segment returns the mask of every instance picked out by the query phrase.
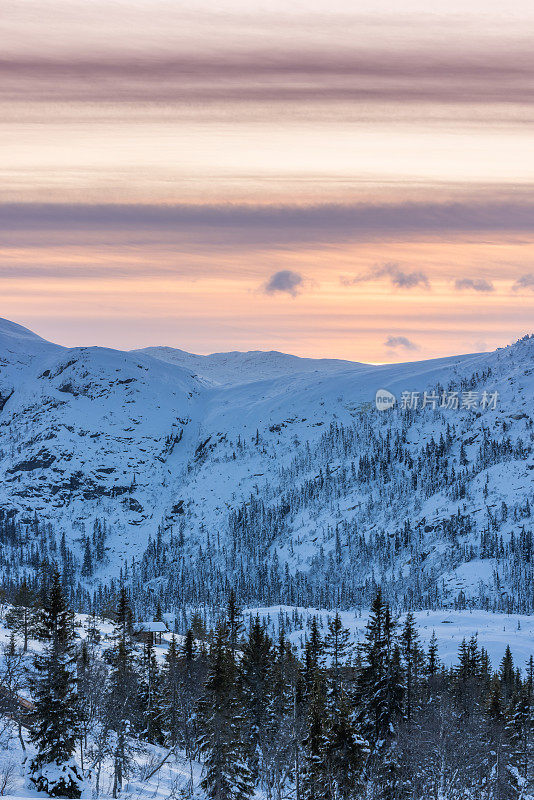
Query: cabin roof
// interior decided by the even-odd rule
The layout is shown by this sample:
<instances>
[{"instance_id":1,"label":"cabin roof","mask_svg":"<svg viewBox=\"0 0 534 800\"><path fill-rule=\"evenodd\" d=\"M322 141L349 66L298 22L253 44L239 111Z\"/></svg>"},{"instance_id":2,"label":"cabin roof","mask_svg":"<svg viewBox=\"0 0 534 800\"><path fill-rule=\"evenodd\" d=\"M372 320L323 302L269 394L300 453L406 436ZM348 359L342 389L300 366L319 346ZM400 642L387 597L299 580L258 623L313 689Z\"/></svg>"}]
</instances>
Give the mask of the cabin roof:
<instances>
[{"instance_id":1,"label":"cabin roof","mask_svg":"<svg viewBox=\"0 0 534 800\"><path fill-rule=\"evenodd\" d=\"M136 632L149 632L154 633L167 632L168 630L167 625L162 621L142 621L135 623L134 628Z\"/></svg>"}]
</instances>

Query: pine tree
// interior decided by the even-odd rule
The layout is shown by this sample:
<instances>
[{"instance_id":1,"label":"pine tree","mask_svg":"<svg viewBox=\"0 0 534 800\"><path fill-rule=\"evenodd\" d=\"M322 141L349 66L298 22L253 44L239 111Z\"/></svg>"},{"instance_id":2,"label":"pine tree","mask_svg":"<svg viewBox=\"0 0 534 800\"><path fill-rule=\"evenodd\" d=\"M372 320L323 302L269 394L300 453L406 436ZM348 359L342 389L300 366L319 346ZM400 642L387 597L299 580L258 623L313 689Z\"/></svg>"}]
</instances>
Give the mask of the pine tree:
<instances>
[{"instance_id":1,"label":"pine tree","mask_svg":"<svg viewBox=\"0 0 534 800\"><path fill-rule=\"evenodd\" d=\"M6 624L14 633L22 635L23 639L23 650L27 653L28 646L28 642L35 614L34 606L35 596L24 579L16 591L13 601L13 606L6 615Z\"/></svg>"},{"instance_id":2,"label":"pine tree","mask_svg":"<svg viewBox=\"0 0 534 800\"><path fill-rule=\"evenodd\" d=\"M489 797L493 800L512 800L515 794L514 781L507 765L508 750L505 733L506 713L499 679L495 677L493 681L487 706L488 726L487 752Z\"/></svg>"},{"instance_id":3,"label":"pine tree","mask_svg":"<svg viewBox=\"0 0 534 800\"><path fill-rule=\"evenodd\" d=\"M163 693L162 708L163 712L164 728L168 744L175 747L181 742L183 730L181 708L181 673L178 648L175 636L172 636L165 658L165 662L163 670L162 689Z\"/></svg>"},{"instance_id":4,"label":"pine tree","mask_svg":"<svg viewBox=\"0 0 534 800\"><path fill-rule=\"evenodd\" d=\"M324 646L320 634L317 618L313 617L310 628L310 635L305 644L304 662L304 669L303 676L305 693L310 693L317 679L324 650Z\"/></svg>"},{"instance_id":5,"label":"pine tree","mask_svg":"<svg viewBox=\"0 0 534 800\"><path fill-rule=\"evenodd\" d=\"M532 656L527 664L527 672L525 681L518 687L510 705L506 726L506 733L510 749L510 772L517 788L517 796L521 798L534 794L534 660Z\"/></svg>"},{"instance_id":6,"label":"pine tree","mask_svg":"<svg viewBox=\"0 0 534 800\"><path fill-rule=\"evenodd\" d=\"M507 702L510 698L514 690L515 682L515 674L512 654L509 646L506 646L505 654L501 662L499 674L501 690L503 695L504 702Z\"/></svg>"},{"instance_id":7,"label":"pine tree","mask_svg":"<svg viewBox=\"0 0 534 800\"><path fill-rule=\"evenodd\" d=\"M327 702L324 741L325 758L329 785L329 793L331 797L342 800L348 800L353 797L362 789L362 774L369 752L368 742L357 733L349 699L343 688L337 688L336 691L331 690Z\"/></svg>"},{"instance_id":8,"label":"pine tree","mask_svg":"<svg viewBox=\"0 0 534 800\"><path fill-rule=\"evenodd\" d=\"M81 572L82 576L87 577L91 576L93 569L93 563L92 558L91 547L89 538L85 538L83 562Z\"/></svg>"},{"instance_id":9,"label":"pine tree","mask_svg":"<svg viewBox=\"0 0 534 800\"><path fill-rule=\"evenodd\" d=\"M405 682L406 690L405 694L406 706L406 719L410 722L419 699L420 681L423 664L423 654L420 645L413 615L411 612L407 614L403 628L400 637L400 645L405 676Z\"/></svg>"},{"instance_id":10,"label":"pine tree","mask_svg":"<svg viewBox=\"0 0 534 800\"><path fill-rule=\"evenodd\" d=\"M346 667L350 651L349 643L350 641L350 632L343 627L339 613L337 611L335 617L329 620L328 627L328 632L324 642L324 652L328 660L329 673L331 680L332 691L335 697L341 690L342 670Z\"/></svg>"},{"instance_id":11,"label":"pine tree","mask_svg":"<svg viewBox=\"0 0 534 800\"><path fill-rule=\"evenodd\" d=\"M143 735L148 742L159 745L163 744L164 739L162 727L163 723L163 715L160 680L160 674L153 645L150 640L145 643L142 666L142 676L139 688L140 692L139 697L144 730Z\"/></svg>"},{"instance_id":12,"label":"pine tree","mask_svg":"<svg viewBox=\"0 0 534 800\"><path fill-rule=\"evenodd\" d=\"M243 619L241 610L237 602L235 591L231 589L228 599L226 614L226 625L228 632L229 641L232 652L235 654L237 649L239 640L243 630Z\"/></svg>"},{"instance_id":13,"label":"pine tree","mask_svg":"<svg viewBox=\"0 0 534 800\"><path fill-rule=\"evenodd\" d=\"M429 645L427 657L426 672L430 680L434 679L438 674L440 666L438 650L437 638L434 630L433 630Z\"/></svg>"},{"instance_id":14,"label":"pine tree","mask_svg":"<svg viewBox=\"0 0 534 800\"><path fill-rule=\"evenodd\" d=\"M248 638L243 651L240 667L243 695L243 701L247 727L247 738L249 750L249 763L252 770L257 774L265 754L271 719L271 706L273 698L272 671L274 653L271 640L257 616L250 628Z\"/></svg>"},{"instance_id":15,"label":"pine tree","mask_svg":"<svg viewBox=\"0 0 534 800\"><path fill-rule=\"evenodd\" d=\"M383 602L380 589L373 603L362 648L363 664L358 680L357 688L358 712L357 718L363 735L370 745L370 753L368 763L369 774L374 775L376 798L394 798L398 787L398 766L396 761L394 744L397 724L402 718L403 711L404 687L400 650L395 641L395 623L391 616L389 606Z\"/></svg>"},{"instance_id":16,"label":"pine tree","mask_svg":"<svg viewBox=\"0 0 534 800\"><path fill-rule=\"evenodd\" d=\"M27 670L25 664L23 649L17 647L14 634L12 633L8 643L3 646L0 674L0 717L6 716L15 722L22 751L26 753L26 747L23 735L23 728L24 716L19 700L20 695L27 686Z\"/></svg>"},{"instance_id":17,"label":"pine tree","mask_svg":"<svg viewBox=\"0 0 534 800\"><path fill-rule=\"evenodd\" d=\"M237 677L237 668L233 649L234 643L225 625L220 623L217 627L210 659L210 669L199 711L202 719L202 733L198 743L204 758L204 776L200 785L211 800L248 800L254 792L253 780L247 761L247 748L245 738L245 724Z\"/></svg>"},{"instance_id":18,"label":"pine tree","mask_svg":"<svg viewBox=\"0 0 534 800\"><path fill-rule=\"evenodd\" d=\"M30 780L38 790L46 792L49 796L80 797L82 777L73 758L76 742L80 735L78 708L74 667L76 660L72 612L65 606L59 573L55 570L52 576L51 585L43 604L38 623L38 636L44 644L43 651L35 656L33 664L34 670L30 682L36 710L32 713L32 725L30 737L37 749L37 755L30 763Z\"/></svg>"},{"instance_id":19,"label":"pine tree","mask_svg":"<svg viewBox=\"0 0 534 800\"><path fill-rule=\"evenodd\" d=\"M325 687L321 675L317 673L310 692L307 725L307 733L304 745L305 762L304 766L303 789L305 800L328 800L330 796L329 778L326 760L326 749L327 745L325 728L326 718L326 704Z\"/></svg>"},{"instance_id":20,"label":"pine tree","mask_svg":"<svg viewBox=\"0 0 534 800\"><path fill-rule=\"evenodd\" d=\"M131 624L131 612L125 591L123 587L120 592L114 632L115 644L110 652L111 668L108 681L105 704L106 708L106 727L112 733L113 773L113 797L116 798L122 789L123 781L132 758L130 734L140 727L139 718L139 683L130 634Z\"/></svg>"}]
</instances>

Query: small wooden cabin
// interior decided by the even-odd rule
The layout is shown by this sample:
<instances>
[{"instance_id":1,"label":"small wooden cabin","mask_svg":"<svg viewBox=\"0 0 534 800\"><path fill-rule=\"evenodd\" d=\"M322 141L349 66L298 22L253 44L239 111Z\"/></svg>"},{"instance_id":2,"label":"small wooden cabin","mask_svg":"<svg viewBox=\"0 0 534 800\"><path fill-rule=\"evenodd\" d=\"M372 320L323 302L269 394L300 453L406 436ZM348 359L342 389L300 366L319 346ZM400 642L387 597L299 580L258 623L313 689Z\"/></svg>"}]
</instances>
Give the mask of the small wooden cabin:
<instances>
[{"instance_id":1,"label":"small wooden cabin","mask_svg":"<svg viewBox=\"0 0 534 800\"><path fill-rule=\"evenodd\" d=\"M135 639L140 642L148 643L152 645L157 644L161 644L162 640L162 634L168 632L168 628L164 621L143 621L134 624L133 633Z\"/></svg>"}]
</instances>

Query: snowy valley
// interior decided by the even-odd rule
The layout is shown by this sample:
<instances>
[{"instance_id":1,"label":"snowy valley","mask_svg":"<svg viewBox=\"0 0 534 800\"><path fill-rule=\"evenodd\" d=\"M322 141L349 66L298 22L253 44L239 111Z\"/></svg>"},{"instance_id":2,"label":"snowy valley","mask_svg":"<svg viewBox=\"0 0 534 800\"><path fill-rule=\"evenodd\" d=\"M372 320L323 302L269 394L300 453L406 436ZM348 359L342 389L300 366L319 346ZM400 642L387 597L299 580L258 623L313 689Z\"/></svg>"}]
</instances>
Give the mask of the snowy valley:
<instances>
[{"instance_id":1,"label":"snowy valley","mask_svg":"<svg viewBox=\"0 0 534 800\"><path fill-rule=\"evenodd\" d=\"M0 323L0 472L2 543L1 563L8 589L24 574L30 581L44 560L62 560L79 609L87 611L92 601L104 602L107 588L122 577L133 586L141 615L158 598L168 612L190 605L223 603L230 582L244 602L337 608L368 607L378 584L396 608L471 607L528 613L534 608L532 518L534 467L532 413L534 406L534 339L527 338L496 352L381 366L300 359L276 353L230 354L186 359L181 351L153 347L148 354L91 347L65 348L47 342L13 323ZM395 407L379 412L374 404L377 389L387 389L398 397Z\"/></svg>"},{"instance_id":2,"label":"snowy valley","mask_svg":"<svg viewBox=\"0 0 534 800\"><path fill-rule=\"evenodd\" d=\"M164 347L131 352L92 347L64 348L12 323L0 321L0 559L4 594L0 617L0 794L193 799L218 798L218 780L226 780L231 798L371 798L463 800L485 797L532 797L533 577L533 454L534 338L528 337L496 352L382 366L254 352L196 356ZM64 754L51 756L56 742L64 742ZM376 408L379 390L391 407Z\"/></svg>"}]
</instances>

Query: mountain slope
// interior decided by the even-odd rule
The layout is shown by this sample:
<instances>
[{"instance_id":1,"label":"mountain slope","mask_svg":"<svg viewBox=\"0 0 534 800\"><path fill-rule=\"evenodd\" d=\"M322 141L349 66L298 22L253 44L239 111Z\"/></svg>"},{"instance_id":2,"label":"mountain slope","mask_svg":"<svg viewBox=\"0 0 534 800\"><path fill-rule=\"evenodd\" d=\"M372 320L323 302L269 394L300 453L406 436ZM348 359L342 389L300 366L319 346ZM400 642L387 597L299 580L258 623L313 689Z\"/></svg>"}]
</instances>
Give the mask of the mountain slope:
<instances>
[{"instance_id":1,"label":"mountain slope","mask_svg":"<svg viewBox=\"0 0 534 800\"><path fill-rule=\"evenodd\" d=\"M57 558L58 539L64 534L61 556L81 599L123 570L142 605L155 593L169 609L184 603L217 602L233 581L244 598L265 604L366 605L377 581L399 606L473 605L528 612L534 608L532 527L533 477L534 338L495 352L383 366L313 362L314 372L297 363L291 373L258 380L260 355L270 376L287 363L276 354L252 354L231 354L225 375L222 363L200 375L142 352L127 353L101 348L61 348L8 327L0 332L0 390L6 398L0 416L0 484L4 548L0 565L12 581L23 569L32 574L42 557ZM397 406L387 411L375 410L376 390L385 388L397 395ZM442 397L456 392L460 408L441 408ZM402 392L418 400L418 408L402 408ZM437 396L421 408L424 390ZM37 535L42 553L34 553Z\"/></svg>"},{"instance_id":2,"label":"mountain slope","mask_svg":"<svg viewBox=\"0 0 534 800\"><path fill-rule=\"evenodd\" d=\"M262 380L271 379L303 373L330 373L344 368L349 369L363 366L355 362L332 359L317 359L303 358L274 351L260 351L216 353L206 356L192 354L181 350L168 347L150 347L132 352L147 354L159 360L189 369L212 385L228 386Z\"/></svg>"},{"instance_id":3,"label":"mountain slope","mask_svg":"<svg viewBox=\"0 0 534 800\"><path fill-rule=\"evenodd\" d=\"M21 519L30 521L34 514L55 522L73 538L87 519L98 515L106 518L109 525L117 525L119 540L126 529L141 526L147 521L152 531L156 510L165 506L169 472L179 441L188 438L194 403L202 391L202 385L186 371L142 356L101 348L62 348L0 329L0 348L8 365L2 365L1 382L6 399L0 418L0 460L4 509L18 512ZM144 545L148 532L138 539Z\"/></svg>"}]
</instances>

